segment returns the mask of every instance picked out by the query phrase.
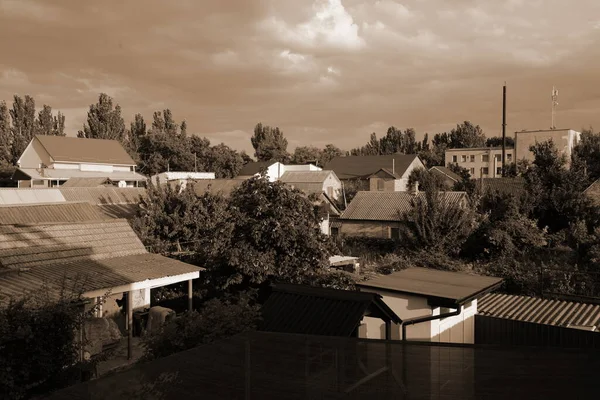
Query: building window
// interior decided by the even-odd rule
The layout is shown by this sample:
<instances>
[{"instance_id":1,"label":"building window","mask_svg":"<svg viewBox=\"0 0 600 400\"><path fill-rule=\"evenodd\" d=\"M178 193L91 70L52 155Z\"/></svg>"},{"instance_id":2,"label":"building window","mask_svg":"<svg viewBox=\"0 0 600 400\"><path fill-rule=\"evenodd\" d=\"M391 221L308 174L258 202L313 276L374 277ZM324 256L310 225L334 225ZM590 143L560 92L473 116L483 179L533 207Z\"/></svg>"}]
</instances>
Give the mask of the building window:
<instances>
[{"instance_id":1,"label":"building window","mask_svg":"<svg viewBox=\"0 0 600 400\"><path fill-rule=\"evenodd\" d=\"M331 230L331 236L333 237L337 237L339 234L339 228L337 227L332 227Z\"/></svg>"},{"instance_id":2,"label":"building window","mask_svg":"<svg viewBox=\"0 0 600 400\"><path fill-rule=\"evenodd\" d=\"M482 174L485 175L489 175L489 168L487 167L483 167L482 170Z\"/></svg>"},{"instance_id":3,"label":"building window","mask_svg":"<svg viewBox=\"0 0 600 400\"><path fill-rule=\"evenodd\" d=\"M470 155L470 162L475 162L475 155Z\"/></svg>"},{"instance_id":4,"label":"building window","mask_svg":"<svg viewBox=\"0 0 600 400\"><path fill-rule=\"evenodd\" d=\"M470 174L473 176L475 173L475 168L470 168Z\"/></svg>"},{"instance_id":5,"label":"building window","mask_svg":"<svg viewBox=\"0 0 600 400\"><path fill-rule=\"evenodd\" d=\"M390 228L390 238L393 239L399 239L400 237L400 229L398 228L392 228L394 227Z\"/></svg>"},{"instance_id":6,"label":"building window","mask_svg":"<svg viewBox=\"0 0 600 400\"><path fill-rule=\"evenodd\" d=\"M496 161L497 161L501 162L502 160L502 156L500 155L496 155L495 157Z\"/></svg>"},{"instance_id":7,"label":"building window","mask_svg":"<svg viewBox=\"0 0 600 400\"><path fill-rule=\"evenodd\" d=\"M465 162L467 161L467 157L466 155L462 155L461 158L461 162Z\"/></svg>"},{"instance_id":8,"label":"building window","mask_svg":"<svg viewBox=\"0 0 600 400\"><path fill-rule=\"evenodd\" d=\"M486 162L485 163L489 162L489 155L487 154L483 155L481 157L482 162Z\"/></svg>"},{"instance_id":9,"label":"building window","mask_svg":"<svg viewBox=\"0 0 600 400\"><path fill-rule=\"evenodd\" d=\"M458 161L458 157L457 155L453 155L452 158L452 162L457 163Z\"/></svg>"},{"instance_id":10,"label":"building window","mask_svg":"<svg viewBox=\"0 0 600 400\"><path fill-rule=\"evenodd\" d=\"M502 167L497 167L496 170L496 174L498 175L502 175Z\"/></svg>"},{"instance_id":11,"label":"building window","mask_svg":"<svg viewBox=\"0 0 600 400\"><path fill-rule=\"evenodd\" d=\"M377 190L379 191L383 191L384 189L384 181L382 179L378 179L377 184Z\"/></svg>"},{"instance_id":12,"label":"building window","mask_svg":"<svg viewBox=\"0 0 600 400\"><path fill-rule=\"evenodd\" d=\"M510 154L506 154L506 160L510 162L511 160L512 162L512 154L508 153Z\"/></svg>"}]
</instances>

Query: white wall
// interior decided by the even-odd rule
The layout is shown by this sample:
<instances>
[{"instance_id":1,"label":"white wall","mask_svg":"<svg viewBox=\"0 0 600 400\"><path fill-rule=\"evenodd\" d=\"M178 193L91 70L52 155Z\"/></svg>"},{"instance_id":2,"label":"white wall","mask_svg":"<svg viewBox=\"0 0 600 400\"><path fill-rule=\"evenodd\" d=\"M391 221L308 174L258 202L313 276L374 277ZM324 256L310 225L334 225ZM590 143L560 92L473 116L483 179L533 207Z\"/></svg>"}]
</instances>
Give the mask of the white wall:
<instances>
[{"instance_id":1,"label":"white wall","mask_svg":"<svg viewBox=\"0 0 600 400\"><path fill-rule=\"evenodd\" d=\"M322 169L323 168L310 164L306 164L308 165L284 165L285 171L321 171Z\"/></svg>"},{"instance_id":2,"label":"white wall","mask_svg":"<svg viewBox=\"0 0 600 400\"><path fill-rule=\"evenodd\" d=\"M464 306L460 315L445 318L441 320L433 320L431 326L433 342L459 343L474 344L474 323L475 315L477 312L477 299L472 302ZM440 308L436 308L434 311L434 315L440 315Z\"/></svg>"},{"instance_id":3,"label":"white wall","mask_svg":"<svg viewBox=\"0 0 600 400\"><path fill-rule=\"evenodd\" d=\"M64 163L53 163L47 167L54 169L69 170L78 170L80 169L80 165L78 164Z\"/></svg>"},{"instance_id":4,"label":"white wall","mask_svg":"<svg viewBox=\"0 0 600 400\"><path fill-rule=\"evenodd\" d=\"M20 158L20 168L40 168L40 164L43 164L47 166L51 164L51 159L49 155L42 145L41 145L37 139L33 139L28 145L22 154Z\"/></svg>"},{"instance_id":5,"label":"white wall","mask_svg":"<svg viewBox=\"0 0 600 400\"><path fill-rule=\"evenodd\" d=\"M274 182L278 180L283 174L285 171L285 167L282 163L277 162L268 167L267 172L267 177L269 181L270 182Z\"/></svg>"},{"instance_id":6,"label":"white wall","mask_svg":"<svg viewBox=\"0 0 600 400\"><path fill-rule=\"evenodd\" d=\"M417 168L425 168L425 167L421 160L417 156L404 173L401 178L394 181L394 191L408 191L408 179L413 170Z\"/></svg>"},{"instance_id":7,"label":"white wall","mask_svg":"<svg viewBox=\"0 0 600 400\"><path fill-rule=\"evenodd\" d=\"M82 171L88 171L107 172L113 172L115 168L111 165L91 164L87 164L83 163L78 165L81 167L79 169Z\"/></svg>"},{"instance_id":8,"label":"white wall","mask_svg":"<svg viewBox=\"0 0 600 400\"><path fill-rule=\"evenodd\" d=\"M340 197L342 189L342 185L340 180L336 178L336 176L332 173L331 173L324 182L323 189L324 193L329 194L328 188L331 187L333 192L332 197L336 200Z\"/></svg>"}]
</instances>

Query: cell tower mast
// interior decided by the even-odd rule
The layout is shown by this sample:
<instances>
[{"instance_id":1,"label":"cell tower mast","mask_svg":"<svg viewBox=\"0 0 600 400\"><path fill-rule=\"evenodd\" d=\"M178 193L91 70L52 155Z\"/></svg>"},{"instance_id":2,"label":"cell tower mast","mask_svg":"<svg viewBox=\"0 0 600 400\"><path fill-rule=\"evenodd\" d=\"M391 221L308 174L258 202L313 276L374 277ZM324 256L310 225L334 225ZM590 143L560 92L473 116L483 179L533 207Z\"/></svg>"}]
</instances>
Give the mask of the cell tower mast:
<instances>
[{"instance_id":1,"label":"cell tower mast","mask_svg":"<svg viewBox=\"0 0 600 400\"><path fill-rule=\"evenodd\" d=\"M558 89L556 89L553 85L552 94L552 122L551 129L556 129L555 124L555 119L556 107L558 104Z\"/></svg>"}]
</instances>

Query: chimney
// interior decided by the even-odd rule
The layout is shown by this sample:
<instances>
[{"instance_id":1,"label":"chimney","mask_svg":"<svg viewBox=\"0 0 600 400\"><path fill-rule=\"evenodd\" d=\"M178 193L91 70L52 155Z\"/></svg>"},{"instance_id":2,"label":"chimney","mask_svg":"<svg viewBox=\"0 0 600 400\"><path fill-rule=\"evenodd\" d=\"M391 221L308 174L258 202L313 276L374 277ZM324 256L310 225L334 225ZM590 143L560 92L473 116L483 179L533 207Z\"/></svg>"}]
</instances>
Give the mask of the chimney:
<instances>
[{"instance_id":1,"label":"chimney","mask_svg":"<svg viewBox=\"0 0 600 400\"><path fill-rule=\"evenodd\" d=\"M419 192L419 183L417 180L414 185L414 193L416 196Z\"/></svg>"}]
</instances>

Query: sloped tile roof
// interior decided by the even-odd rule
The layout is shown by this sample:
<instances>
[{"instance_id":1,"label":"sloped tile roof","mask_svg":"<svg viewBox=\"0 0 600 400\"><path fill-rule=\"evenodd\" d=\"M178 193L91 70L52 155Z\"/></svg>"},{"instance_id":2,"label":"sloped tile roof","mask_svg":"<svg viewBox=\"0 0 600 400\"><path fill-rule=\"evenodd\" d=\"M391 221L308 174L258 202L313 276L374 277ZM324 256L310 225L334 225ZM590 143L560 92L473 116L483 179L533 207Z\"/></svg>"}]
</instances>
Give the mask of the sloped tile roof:
<instances>
[{"instance_id":1,"label":"sloped tile roof","mask_svg":"<svg viewBox=\"0 0 600 400\"><path fill-rule=\"evenodd\" d=\"M319 288L300 285L276 285L262 308L263 319L262 330L273 332L320 335L333 336L350 336L359 325L367 310L373 307L380 307L393 322L399 323L400 319L383 301L380 295L355 291Z\"/></svg>"},{"instance_id":2,"label":"sloped tile roof","mask_svg":"<svg viewBox=\"0 0 600 400\"><path fill-rule=\"evenodd\" d=\"M66 201L60 190L57 188L45 188L41 189L23 188L0 188L0 204L5 205L10 205L47 203L64 202Z\"/></svg>"},{"instance_id":3,"label":"sloped tile roof","mask_svg":"<svg viewBox=\"0 0 600 400\"><path fill-rule=\"evenodd\" d=\"M33 140L38 140L49 154L55 162L95 163L115 165L127 165L134 166L136 164L118 141L114 140L80 138L64 136L36 135Z\"/></svg>"},{"instance_id":4,"label":"sloped tile roof","mask_svg":"<svg viewBox=\"0 0 600 400\"><path fill-rule=\"evenodd\" d=\"M281 176L280 181L287 183L319 183L323 184L328 177L332 174L335 176L334 172L330 170L323 170L319 171L287 171Z\"/></svg>"},{"instance_id":5,"label":"sloped tile roof","mask_svg":"<svg viewBox=\"0 0 600 400\"><path fill-rule=\"evenodd\" d=\"M462 178L457 174L452 171L448 168L443 166L432 166L429 171L433 173L437 174L441 176L445 179L450 179L456 182L462 180Z\"/></svg>"},{"instance_id":6,"label":"sloped tile roof","mask_svg":"<svg viewBox=\"0 0 600 400\"><path fill-rule=\"evenodd\" d=\"M33 204L0 206L0 225L27 224L33 224L65 222L95 221L109 219L109 217L96 207L87 203L72 203L66 202L65 203Z\"/></svg>"},{"instance_id":7,"label":"sloped tile roof","mask_svg":"<svg viewBox=\"0 0 600 400\"><path fill-rule=\"evenodd\" d=\"M323 170L334 170L339 179L366 178L384 168L391 170L393 168L395 173L401 176L406 172L408 168L418 155L411 154L409 155L404 154L396 154L392 155L356 156L343 156L334 158L324 166Z\"/></svg>"},{"instance_id":8,"label":"sloped tile roof","mask_svg":"<svg viewBox=\"0 0 600 400\"><path fill-rule=\"evenodd\" d=\"M25 175L32 179L41 180L67 180L75 178L96 178L100 177L109 179L113 181L133 181L142 182L147 181L148 178L136 172L130 171L96 172L98 171L83 171L76 169L62 169L46 168L42 169L32 168L17 168L13 177L14 180L25 179L17 175Z\"/></svg>"},{"instance_id":9,"label":"sloped tile roof","mask_svg":"<svg viewBox=\"0 0 600 400\"><path fill-rule=\"evenodd\" d=\"M463 273L437 270L433 269L412 267L386 275L379 275L367 281L356 283L359 287L375 289L382 289L397 292L420 295L424 297L447 300L460 304L473 298L481 297L502 284L503 280L499 278Z\"/></svg>"},{"instance_id":10,"label":"sloped tile roof","mask_svg":"<svg viewBox=\"0 0 600 400\"><path fill-rule=\"evenodd\" d=\"M361 220L384 221L396 221L400 220L400 215L412 209L413 205L413 199L425 196L423 192L416 194L409 192L392 192L370 191L362 191L357 193L346 209L339 218L342 220ZM440 192L440 195L445 197L450 202L458 202L466 198L465 192Z\"/></svg>"},{"instance_id":11,"label":"sloped tile roof","mask_svg":"<svg viewBox=\"0 0 600 400\"><path fill-rule=\"evenodd\" d=\"M81 187L77 188L59 187L59 190L64 197L66 201L85 202L97 205L122 204L134 204L139 202L140 196L146 196L146 188L129 188L107 187Z\"/></svg>"},{"instance_id":12,"label":"sloped tile roof","mask_svg":"<svg viewBox=\"0 0 600 400\"><path fill-rule=\"evenodd\" d=\"M501 294L502 293L490 293L479 300L477 305L479 314L495 317L534 323L567 327L568 326L595 326L596 330L600 330L600 305L577 302L546 299L525 296Z\"/></svg>"}]
</instances>

